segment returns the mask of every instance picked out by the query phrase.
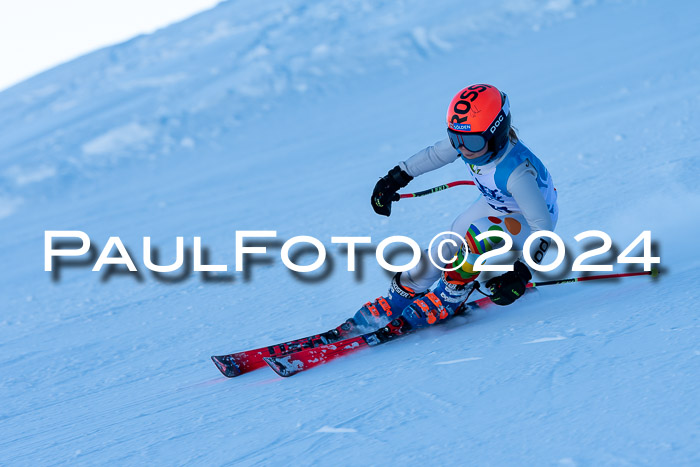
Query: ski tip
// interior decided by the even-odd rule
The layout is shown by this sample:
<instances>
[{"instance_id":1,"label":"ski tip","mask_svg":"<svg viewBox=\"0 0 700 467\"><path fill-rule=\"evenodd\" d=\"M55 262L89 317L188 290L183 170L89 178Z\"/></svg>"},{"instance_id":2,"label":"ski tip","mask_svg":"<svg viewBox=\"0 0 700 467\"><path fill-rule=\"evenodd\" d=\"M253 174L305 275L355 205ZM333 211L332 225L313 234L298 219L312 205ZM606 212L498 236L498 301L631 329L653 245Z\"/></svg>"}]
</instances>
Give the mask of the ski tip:
<instances>
[{"instance_id":1,"label":"ski tip","mask_svg":"<svg viewBox=\"0 0 700 467\"><path fill-rule=\"evenodd\" d=\"M303 370L303 364L297 360L292 364L290 356L284 357L264 357L263 359L273 371L282 377L289 377L294 375Z\"/></svg>"},{"instance_id":2,"label":"ski tip","mask_svg":"<svg viewBox=\"0 0 700 467\"><path fill-rule=\"evenodd\" d=\"M241 370L238 367L229 357L227 360L226 356L211 356L212 360L221 373L228 378L232 378L238 376L242 374Z\"/></svg>"}]
</instances>

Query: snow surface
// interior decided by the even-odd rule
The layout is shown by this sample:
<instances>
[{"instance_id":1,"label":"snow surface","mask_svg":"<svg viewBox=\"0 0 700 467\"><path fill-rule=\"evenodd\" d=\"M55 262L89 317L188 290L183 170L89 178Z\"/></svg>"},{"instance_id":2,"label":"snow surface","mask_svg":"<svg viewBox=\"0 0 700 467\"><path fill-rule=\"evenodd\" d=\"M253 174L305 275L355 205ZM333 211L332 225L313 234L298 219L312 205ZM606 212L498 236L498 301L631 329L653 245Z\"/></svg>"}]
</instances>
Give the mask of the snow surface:
<instances>
[{"instance_id":1,"label":"snow surface","mask_svg":"<svg viewBox=\"0 0 700 467\"><path fill-rule=\"evenodd\" d=\"M333 0L316 3L232 1L155 33L86 55L0 93L0 288L0 463L11 465L64 464L301 464L636 465L699 465L699 425L698 267L700 102L700 6L697 2L587 1L420 2L416 0L367 2ZM358 274L347 273L345 254L329 241L332 235L371 236L375 245L389 235L404 234L426 244L477 196L473 188L463 187L396 204L390 219L374 215L367 200L376 179L401 160L444 136L444 107L457 89L474 82L491 82L509 93L515 124L526 142L550 168L558 188L561 213L557 230L575 255L581 251L572 236L593 228L610 233L619 252L643 230L650 229L665 272L655 283L647 278L547 287L509 307L488 310L283 380L265 369L231 380L221 377L208 357L331 329L352 314L362 303L386 292L389 276L367 255ZM268 263L251 265L249 276L233 272L235 230L278 230L279 239L308 234L325 241L332 261L324 272L297 277L282 266L278 243L271 244ZM81 230L89 233L98 254L110 236L119 236L132 254L141 274L90 272L95 259L61 270L57 279L43 268L44 230ZM201 236L212 264L227 264L230 271L211 280L201 274L160 280L142 266L142 237L150 236L163 264L173 261L176 235L191 249L194 235ZM419 190L466 176L458 162L414 181L409 188Z\"/></svg>"}]
</instances>

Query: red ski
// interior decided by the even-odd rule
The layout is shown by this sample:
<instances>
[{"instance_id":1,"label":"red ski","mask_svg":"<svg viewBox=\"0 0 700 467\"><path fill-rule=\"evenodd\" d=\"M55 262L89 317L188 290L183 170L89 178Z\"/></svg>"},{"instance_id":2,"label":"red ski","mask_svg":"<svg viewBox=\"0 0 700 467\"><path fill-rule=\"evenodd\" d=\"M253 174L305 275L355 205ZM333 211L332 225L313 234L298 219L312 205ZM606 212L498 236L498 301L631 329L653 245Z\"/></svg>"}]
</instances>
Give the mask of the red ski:
<instances>
[{"instance_id":1,"label":"red ski","mask_svg":"<svg viewBox=\"0 0 700 467\"><path fill-rule=\"evenodd\" d=\"M399 317L384 327L376 331L324 345L320 345L281 356L271 356L262 358L277 374L283 377L288 377L335 359L368 347L372 347L409 334L414 331L403 317ZM464 314L492 303L490 298L486 297L475 301L463 304L454 315Z\"/></svg>"},{"instance_id":2,"label":"red ski","mask_svg":"<svg viewBox=\"0 0 700 467\"><path fill-rule=\"evenodd\" d=\"M264 357L264 361L280 376L287 377L322 364L339 357L347 355L363 348L380 344L411 332L403 317L399 317L385 327L373 332L350 338L334 343L319 346L299 351L288 355L276 357Z\"/></svg>"},{"instance_id":3,"label":"red ski","mask_svg":"<svg viewBox=\"0 0 700 467\"><path fill-rule=\"evenodd\" d=\"M265 366L265 362L262 358L269 357L286 355L301 350L315 347L321 345L328 344L348 336L352 332L353 326L349 321L334 329L327 332L269 346L220 356L212 356L211 359L224 376L232 378Z\"/></svg>"}]
</instances>

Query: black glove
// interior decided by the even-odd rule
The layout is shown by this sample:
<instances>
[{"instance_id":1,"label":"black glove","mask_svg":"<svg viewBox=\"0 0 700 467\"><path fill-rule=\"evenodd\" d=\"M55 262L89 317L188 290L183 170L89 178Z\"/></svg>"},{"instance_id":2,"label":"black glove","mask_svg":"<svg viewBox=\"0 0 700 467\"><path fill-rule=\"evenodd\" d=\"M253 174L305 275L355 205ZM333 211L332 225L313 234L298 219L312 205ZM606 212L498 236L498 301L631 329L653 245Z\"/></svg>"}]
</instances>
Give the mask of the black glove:
<instances>
[{"instance_id":1,"label":"black glove","mask_svg":"<svg viewBox=\"0 0 700 467\"><path fill-rule=\"evenodd\" d=\"M383 177L379 179L373 191L371 198L372 207L377 214L386 216L390 216L391 210L391 203L399 199L397 191L406 185L414 178L397 166L395 166Z\"/></svg>"},{"instance_id":2,"label":"black glove","mask_svg":"<svg viewBox=\"0 0 700 467\"><path fill-rule=\"evenodd\" d=\"M508 305L512 303L523 295L526 289L526 285L533 276L527 266L519 261L514 262L514 270L492 278L487 281L485 285L492 292L491 300L498 305Z\"/></svg>"}]
</instances>

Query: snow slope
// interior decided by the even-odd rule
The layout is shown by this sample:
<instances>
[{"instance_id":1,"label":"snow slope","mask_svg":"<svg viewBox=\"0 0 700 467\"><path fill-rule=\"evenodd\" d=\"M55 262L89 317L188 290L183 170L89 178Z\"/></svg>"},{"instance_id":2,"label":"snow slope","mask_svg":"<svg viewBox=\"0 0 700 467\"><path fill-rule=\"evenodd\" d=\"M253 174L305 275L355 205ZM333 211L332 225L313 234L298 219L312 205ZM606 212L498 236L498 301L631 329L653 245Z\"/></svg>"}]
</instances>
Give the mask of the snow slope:
<instances>
[{"instance_id":1,"label":"snow slope","mask_svg":"<svg viewBox=\"0 0 700 467\"><path fill-rule=\"evenodd\" d=\"M697 291L700 252L693 234L698 227L697 145L700 139L700 35L696 2L604 1L505 1L494 7L482 0L457 7L451 2L337 2L309 5L302 2L226 2L179 24L82 57L0 93L0 256L4 265L0 278L0 462L4 464L187 463L208 464L307 463L327 464L444 463L483 465L688 465L700 463ZM558 188L561 213L557 230L575 255L581 250L572 237L583 230L600 229L611 235L619 252L643 230L651 230L665 272L656 283L645 278L544 288L507 308L486 311L284 380L265 369L233 380L221 378L208 357L330 329L386 289L389 276L367 255L359 275L345 271L345 255L329 241L332 235L371 235L374 245L389 235L404 234L426 244L477 196L473 189L462 187L395 205L391 219L376 217L366 202L376 179L401 160L444 136L444 108L456 90L471 82L490 82L509 92L515 124L526 142L550 168ZM269 263L252 265L249 277L234 272L236 230L277 230L279 239L311 234L326 243L332 263L320 278L302 280L283 268L277 243L270 246ZM133 255L141 275L91 272L92 262L62 269L59 279L42 270L44 230L83 230L100 251L110 236L119 236ZM193 236L201 236L213 263L229 265L229 272L212 281L199 274L159 279L142 266L142 237L151 236L164 264L173 261L176 235L191 249ZM413 181L411 191L466 177L459 162Z\"/></svg>"}]
</instances>

